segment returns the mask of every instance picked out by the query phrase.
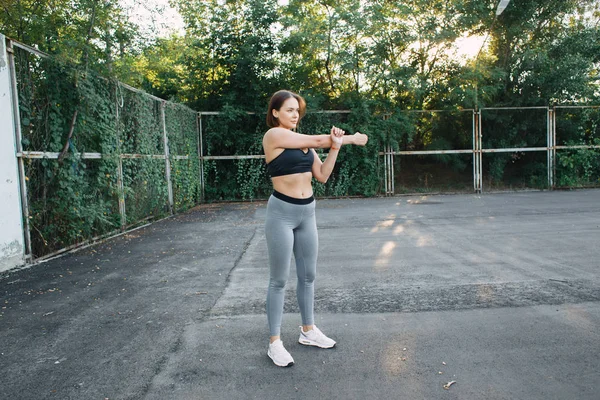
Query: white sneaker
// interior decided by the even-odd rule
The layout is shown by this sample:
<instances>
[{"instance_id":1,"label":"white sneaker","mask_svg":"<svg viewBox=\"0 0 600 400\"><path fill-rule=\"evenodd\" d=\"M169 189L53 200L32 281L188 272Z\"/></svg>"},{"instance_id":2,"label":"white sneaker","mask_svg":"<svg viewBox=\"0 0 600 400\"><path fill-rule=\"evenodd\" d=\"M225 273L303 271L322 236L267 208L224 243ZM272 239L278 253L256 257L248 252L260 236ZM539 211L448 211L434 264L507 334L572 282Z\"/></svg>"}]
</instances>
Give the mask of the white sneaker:
<instances>
[{"instance_id":1,"label":"white sneaker","mask_svg":"<svg viewBox=\"0 0 600 400\"><path fill-rule=\"evenodd\" d=\"M302 329L302 325L300 328L301 334L300 332L299 343L304 345L315 346L322 348L333 348L336 344L336 342L323 334L314 324L313 329L305 333Z\"/></svg>"},{"instance_id":2,"label":"white sneaker","mask_svg":"<svg viewBox=\"0 0 600 400\"><path fill-rule=\"evenodd\" d=\"M293 365L294 361L292 357L289 352L285 349L281 340L277 338L277 340L269 344L268 355L271 358L275 365L282 367L288 367Z\"/></svg>"}]
</instances>

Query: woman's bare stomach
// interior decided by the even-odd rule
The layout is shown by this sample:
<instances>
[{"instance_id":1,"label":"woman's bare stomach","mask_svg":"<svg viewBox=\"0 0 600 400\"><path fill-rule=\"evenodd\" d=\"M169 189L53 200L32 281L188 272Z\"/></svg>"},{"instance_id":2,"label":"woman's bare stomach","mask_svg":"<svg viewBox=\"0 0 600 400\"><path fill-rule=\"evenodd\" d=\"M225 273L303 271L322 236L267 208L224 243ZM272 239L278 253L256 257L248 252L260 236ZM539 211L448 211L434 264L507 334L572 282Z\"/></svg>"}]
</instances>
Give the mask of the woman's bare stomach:
<instances>
[{"instance_id":1,"label":"woman's bare stomach","mask_svg":"<svg viewBox=\"0 0 600 400\"><path fill-rule=\"evenodd\" d=\"M310 172L301 173L274 177L272 179L274 190L287 196L294 198L302 199L311 197L313 195L312 184L312 173Z\"/></svg>"}]
</instances>

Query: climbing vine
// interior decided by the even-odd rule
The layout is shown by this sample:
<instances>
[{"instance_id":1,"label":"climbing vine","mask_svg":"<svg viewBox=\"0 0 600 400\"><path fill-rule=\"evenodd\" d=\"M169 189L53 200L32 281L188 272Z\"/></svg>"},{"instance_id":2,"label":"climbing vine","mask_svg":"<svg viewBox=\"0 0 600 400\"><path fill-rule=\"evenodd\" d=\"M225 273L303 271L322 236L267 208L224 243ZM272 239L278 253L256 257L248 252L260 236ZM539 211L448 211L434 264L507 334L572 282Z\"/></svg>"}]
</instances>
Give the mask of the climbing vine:
<instances>
[{"instance_id":1,"label":"climbing vine","mask_svg":"<svg viewBox=\"0 0 600 400\"><path fill-rule=\"evenodd\" d=\"M38 257L119 229L123 222L127 225L136 224L143 220L167 215L170 211L166 175L164 136L166 130L171 149L169 156L175 210L182 210L197 204L199 196L199 166L197 147L196 113L181 105L165 103L145 94L127 89L117 82L51 57L43 58L16 48L15 60L23 150L59 154L42 158L25 158L25 170L33 256ZM125 221L120 220L119 197L125 200ZM98 157L82 158L82 153L98 154ZM163 111L165 124L163 129Z\"/></svg>"}]
</instances>

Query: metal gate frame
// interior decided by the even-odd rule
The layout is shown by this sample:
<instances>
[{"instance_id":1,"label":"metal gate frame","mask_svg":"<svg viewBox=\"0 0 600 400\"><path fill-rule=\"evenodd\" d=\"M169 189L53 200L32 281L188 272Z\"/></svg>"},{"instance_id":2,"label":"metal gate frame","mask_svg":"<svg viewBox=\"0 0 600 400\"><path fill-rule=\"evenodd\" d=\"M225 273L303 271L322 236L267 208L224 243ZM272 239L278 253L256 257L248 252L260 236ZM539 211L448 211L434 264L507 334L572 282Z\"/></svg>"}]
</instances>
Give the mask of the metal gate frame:
<instances>
[{"instance_id":1,"label":"metal gate frame","mask_svg":"<svg viewBox=\"0 0 600 400\"><path fill-rule=\"evenodd\" d=\"M385 196L394 196L394 156L434 155L439 154L473 154L473 187L475 193L483 193L482 162L484 153L540 152L545 151L547 155L547 183L550 190L555 189L556 163L556 150L590 149L600 149L600 145L580 145L560 146L556 145L557 128L556 123L556 109L598 109L600 106L539 106L535 107L486 107L478 110L472 109L457 110L463 112L473 112L472 135L473 149L451 150L411 151L393 151L391 145L387 145L384 151L378 154L384 156L385 172ZM484 148L482 144L483 131L482 113L487 110L526 110L529 109L546 109L546 147ZM419 112L446 112L450 110L411 110L410 113Z\"/></svg>"}]
</instances>

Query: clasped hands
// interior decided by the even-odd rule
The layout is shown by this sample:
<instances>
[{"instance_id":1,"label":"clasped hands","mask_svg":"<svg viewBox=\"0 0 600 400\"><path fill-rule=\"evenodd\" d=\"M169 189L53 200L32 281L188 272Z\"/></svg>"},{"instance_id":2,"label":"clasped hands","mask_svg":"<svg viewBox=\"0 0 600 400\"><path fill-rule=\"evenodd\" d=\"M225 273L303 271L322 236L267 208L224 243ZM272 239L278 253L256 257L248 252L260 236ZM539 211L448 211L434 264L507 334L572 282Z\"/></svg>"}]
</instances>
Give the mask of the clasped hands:
<instances>
[{"instance_id":1,"label":"clasped hands","mask_svg":"<svg viewBox=\"0 0 600 400\"><path fill-rule=\"evenodd\" d=\"M344 131L340 128L332 126L330 134L332 142L331 148L335 150L339 150L343 143ZM368 136L357 131L352 137L352 141L349 143L361 146L365 146L368 140Z\"/></svg>"}]
</instances>

